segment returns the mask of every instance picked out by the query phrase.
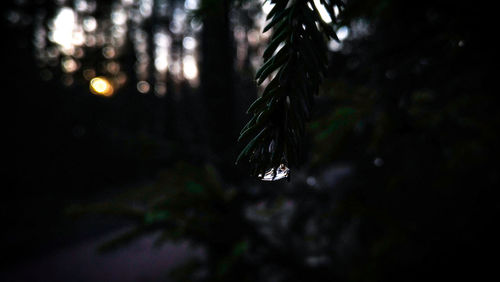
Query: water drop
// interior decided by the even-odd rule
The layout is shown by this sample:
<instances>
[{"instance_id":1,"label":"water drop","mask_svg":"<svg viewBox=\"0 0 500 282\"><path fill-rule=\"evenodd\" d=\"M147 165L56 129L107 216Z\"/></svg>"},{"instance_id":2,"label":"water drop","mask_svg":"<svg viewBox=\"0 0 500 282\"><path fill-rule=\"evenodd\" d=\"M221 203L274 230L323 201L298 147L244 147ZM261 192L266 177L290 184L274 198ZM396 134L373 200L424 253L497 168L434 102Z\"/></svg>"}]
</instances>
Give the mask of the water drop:
<instances>
[{"instance_id":1,"label":"water drop","mask_svg":"<svg viewBox=\"0 0 500 282\"><path fill-rule=\"evenodd\" d=\"M257 176L259 177L264 181L276 181L281 179L286 178L289 176L290 170L286 165L282 164L277 168L272 168L267 171L264 175L260 174Z\"/></svg>"}]
</instances>

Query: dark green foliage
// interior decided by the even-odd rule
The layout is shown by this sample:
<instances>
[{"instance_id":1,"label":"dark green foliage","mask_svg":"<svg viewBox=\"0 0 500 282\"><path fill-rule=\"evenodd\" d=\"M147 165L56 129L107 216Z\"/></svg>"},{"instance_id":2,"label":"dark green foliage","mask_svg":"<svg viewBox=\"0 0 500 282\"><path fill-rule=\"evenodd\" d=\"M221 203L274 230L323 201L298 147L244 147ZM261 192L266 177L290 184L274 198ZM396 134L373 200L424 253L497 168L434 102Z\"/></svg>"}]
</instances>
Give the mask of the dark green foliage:
<instances>
[{"instance_id":1,"label":"dark green foliage","mask_svg":"<svg viewBox=\"0 0 500 282\"><path fill-rule=\"evenodd\" d=\"M262 240L245 217L243 210L249 201L254 202L261 198L253 197L245 192L227 188L222 184L214 167L209 165L202 167L180 162L162 172L154 184L133 189L114 198L112 202L83 206L75 206L69 211L75 215L94 213L114 216L134 222L132 228L101 246L99 250L105 252L114 250L134 240L153 232L159 233L155 244L160 245L166 242L189 242L191 246L202 246L209 257L209 261L200 261L198 257L178 267L170 274L176 281L197 281L193 278L196 272L203 268L208 270L211 281L253 281L246 277L242 278L238 277L248 264L247 254L252 246L248 238L253 234L255 236L252 241ZM128 208L126 203L132 201L143 206L141 209Z\"/></svg>"},{"instance_id":2,"label":"dark green foliage","mask_svg":"<svg viewBox=\"0 0 500 282\"><path fill-rule=\"evenodd\" d=\"M327 44L330 39L338 40L337 36L332 25L324 22L314 2L310 0L305 1L271 0L274 5L267 18L269 22L263 30L265 32L272 29L272 35L269 43L263 55L264 62L255 75L258 85L269 79L268 84L261 96L249 107L248 113L254 115L240 133L239 141L249 142L237 158L237 162L244 158L248 160L251 164L253 175L261 177L270 169L274 169L274 174L280 165L295 166L299 164L300 151L303 141L305 123L310 119L313 102L313 96L318 93L319 86L326 72L328 63L327 52ZM340 9L344 6L341 1L321 1L335 23L337 17L334 12L334 6Z\"/></svg>"}]
</instances>

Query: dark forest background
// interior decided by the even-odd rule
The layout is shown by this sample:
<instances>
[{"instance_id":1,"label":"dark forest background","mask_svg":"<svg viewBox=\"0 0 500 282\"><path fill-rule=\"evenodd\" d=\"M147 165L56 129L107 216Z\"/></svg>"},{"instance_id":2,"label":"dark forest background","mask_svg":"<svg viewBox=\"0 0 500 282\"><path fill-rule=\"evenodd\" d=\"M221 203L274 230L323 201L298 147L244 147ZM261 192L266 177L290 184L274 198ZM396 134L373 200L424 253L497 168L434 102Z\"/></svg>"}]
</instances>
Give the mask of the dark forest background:
<instances>
[{"instance_id":1,"label":"dark forest background","mask_svg":"<svg viewBox=\"0 0 500 282\"><path fill-rule=\"evenodd\" d=\"M243 144L236 143L239 131L249 118L244 112L260 92L253 79L267 37L261 35L261 1L200 0L194 12L181 0L149 1L151 10L135 22L129 13L129 26L117 56L108 56L103 50L108 44L85 45L83 57L76 53L51 55L59 43L47 40L44 46L36 45L40 26L50 30L50 21L65 6L77 9L84 1L32 1L14 0L1 2L1 83L5 174L1 195L1 281L86 281L82 272L91 271L88 265L76 272L65 269L67 276L56 276L58 265L29 277L31 267L51 253L125 228L125 232L105 241L101 251L115 252L146 236L154 236L156 243L185 244L201 250L200 255L181 261L174 267L165 262L169 274L136 281L417 281L437 278L446 281L465 276L478 281L496 269L494 228L498 222L498 133L500 118L496 105L499 99L495 88L496 24L494 10L483 3L444 1L348 0L336 28L344 33L341 44L330 43L329 70L317 96L312 120L308 126L301 168L291 167L291 181L262 182L249 176L248 166L233 164ZM91 94L85 71L92 69L97 76L127 77L111 98ZM97 9L91 13L103 29L121 21L108 19L119 3L134 10L140 1L96 1ZM169 69L160 73L155 63L155 34L162 30L169 38ZM134 29L145 33L147 45L143 51L134 39ZM191 65L182 61L188 55L196 59L196 73L189 73ZM138 71L141 56L149 56L149 65ZM187 36L196 40L196 48L183 41ZM114 71L109 62L118 63L121 71ZM115 281L112 274L100 281ZM119 265L109 273L121 272ZM125 256L134 257L133 249Z\"/></svg>"}]
</instances>

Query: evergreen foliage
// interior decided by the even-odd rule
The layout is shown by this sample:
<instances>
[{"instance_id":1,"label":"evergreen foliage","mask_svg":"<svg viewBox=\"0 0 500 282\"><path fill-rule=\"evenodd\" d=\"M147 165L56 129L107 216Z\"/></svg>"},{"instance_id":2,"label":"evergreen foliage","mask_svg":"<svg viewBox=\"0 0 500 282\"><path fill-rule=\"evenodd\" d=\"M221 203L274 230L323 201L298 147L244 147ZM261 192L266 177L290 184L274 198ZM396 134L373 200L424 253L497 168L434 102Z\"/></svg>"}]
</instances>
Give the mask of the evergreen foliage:
<instances>
[{"instance_id":1,"label":"evergreen foliage","mask_svg":"<svg viewBox=\"0 0 500 282\"><path fill-rule=\"evenodd\" d=\"M249 108L247 112L254 115L241 132L238 141L249 141L238 157L237 162L246 157L251 164L252 174L261 178L272 168L273 179L280 165L293 166L298 165L302 140L304 135L305 123L310 119L314 95L318 94L318 88L327 70L327 44L330 39L338 40L333 24L324 22L314 1L310 0L270 0L274 6L266 18L269 22L262 32L272 29L272 35L263 56L264 62L256 74L256 79L258 84L269 81L262 94ZM321 0L320 2L327 10L334 25L338 16L335 12L335 7L340 10L343 6L343 2L339 0Z\"/></svg>"}]
</instances>

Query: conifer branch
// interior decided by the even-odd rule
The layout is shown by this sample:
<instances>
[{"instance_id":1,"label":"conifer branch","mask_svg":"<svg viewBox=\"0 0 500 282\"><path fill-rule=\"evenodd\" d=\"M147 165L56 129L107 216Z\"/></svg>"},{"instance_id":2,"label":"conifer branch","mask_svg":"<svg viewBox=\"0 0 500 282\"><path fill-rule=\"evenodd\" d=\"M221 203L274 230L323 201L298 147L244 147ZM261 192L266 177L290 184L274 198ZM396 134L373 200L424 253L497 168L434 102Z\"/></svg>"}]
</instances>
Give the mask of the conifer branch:
<instances>
[{"instance_id":1,"label":"conifer branch","mask_svg":"<svg viewBox=\"0 0 500 282\"><path fill-rule=\"evenodd\" d=\"M239 155L236 162L246 159L251 163L252 175L262 178L266 172L272 170L273 180L280 165L297 166L305 129L305 124L310 118L313 102L313 96L318 94L319 86L327 70L328 56L327 45L330 39L338 40L334 27L323 20L313 0L269 0L274 6L267 17L268 23L262 32L272 29L272 35L263 56L264 62L256 74L257 83L262 84L266 79L270 81L261 95L249 108L247 112L253 116L241 132L238 141L248 141L247 145ZM336 22L335 6L340 10L343 6L342 0L320 0L332 19L332 23Z\"/></svg>"}]
</instances>

